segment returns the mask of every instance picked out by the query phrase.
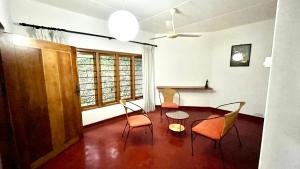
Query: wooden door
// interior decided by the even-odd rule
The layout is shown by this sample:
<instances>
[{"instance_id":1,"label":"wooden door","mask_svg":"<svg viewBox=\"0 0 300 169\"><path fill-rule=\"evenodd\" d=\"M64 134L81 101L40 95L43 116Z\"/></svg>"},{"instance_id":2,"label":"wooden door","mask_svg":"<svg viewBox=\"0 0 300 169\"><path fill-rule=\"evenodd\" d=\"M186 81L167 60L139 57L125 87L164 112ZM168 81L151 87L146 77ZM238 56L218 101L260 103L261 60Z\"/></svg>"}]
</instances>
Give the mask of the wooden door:
<instances>
[{"instance_id":1,"label":"wooden door","mask_svg":"<svg viewBox=\"0 0 300 169\"><path fill-rule=\"evenodd\" d=\"M0 60L0 169L13 169L17 168L18 165L16 157L16 150L14 141L13 136L12 127L10 121L10 116L8 108L8 101L7 103L5 84L3 71L2 66L2 61ZM0 41L0 46L4 46L1 40ZM0 47L0 58L2 53Z\"/></svg>"},{"instance_id":2,"label":"wooden door","mask_svg":"<svg viewBox=\"0 0 300 169\"><path fill-rule=\"evenodd\" d=\"M53 145L54 149L59 148L64 142L69 141L73 138L81 134L81 127L82 129L79 98L77 93L78 83L77 71L76 66L76 50L70 47L66 50L62 49L60 50L47 48L43 49L43 62L45 73L46 87L48 95L48 106L50 113L50 121L52 128L52 137Z\"/></svg>"},{"instance_id":3,"label":"wooden door","mask_svg":"<svg viewBox=\"0 0 300 169\"><path fill-rule=\"evenodd\" d=\"M76 67L76 53L74 48L69 46L42 41L34 40L13 35L8 35L7 37L10 44L3 53L2 57L5 80L12 124L15 134L18 155L21 162L22 168L36 168L78 140L82 132L82 125L79 101L79 97L76 92L78 81Z\"/></svg>"}]
</instances>

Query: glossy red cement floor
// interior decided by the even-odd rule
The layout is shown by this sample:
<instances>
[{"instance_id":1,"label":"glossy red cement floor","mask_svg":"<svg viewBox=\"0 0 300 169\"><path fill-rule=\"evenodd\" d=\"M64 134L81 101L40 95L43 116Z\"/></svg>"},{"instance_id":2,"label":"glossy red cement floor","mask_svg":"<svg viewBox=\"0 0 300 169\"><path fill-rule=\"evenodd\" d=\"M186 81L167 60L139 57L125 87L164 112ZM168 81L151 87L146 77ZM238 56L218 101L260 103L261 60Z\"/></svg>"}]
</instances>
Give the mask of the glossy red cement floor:
<instances>
[{"instance_id":1,"label":"glossy red cement floor","mask_svg":"<svg viewBox=\"0 0 300 169\"><path fill-rule=\"evenodd\" d=\"M106 121L90 127L85 128L84 137L77 143L44 165L41 169L222 169L223 167L219 152L219 149L215 149L212 141L202 137L198 137L195 141L195 155L191 156L190 125L193 120L200 118L205 118L213 113L201 110L189 108L185 110L190 114L190 118L186 121L187 127L187 135L167 132L167 121L164 116L161 122L160 117L159 109L153 113L148 113L153 122L154 128L154 145L151 144L151 134L149 130L146 135L144 128L134 129L130 134L125 152L123 149L123 141L121 135L123 129L126 123L125 118L121 117ZM226 169L258 169L258 164L261 140L263 121L242 116L239 117L236 123L239 130L243 146L239 146L235 130L231 130L222 142Z\"/></svg>"}]
</instances>

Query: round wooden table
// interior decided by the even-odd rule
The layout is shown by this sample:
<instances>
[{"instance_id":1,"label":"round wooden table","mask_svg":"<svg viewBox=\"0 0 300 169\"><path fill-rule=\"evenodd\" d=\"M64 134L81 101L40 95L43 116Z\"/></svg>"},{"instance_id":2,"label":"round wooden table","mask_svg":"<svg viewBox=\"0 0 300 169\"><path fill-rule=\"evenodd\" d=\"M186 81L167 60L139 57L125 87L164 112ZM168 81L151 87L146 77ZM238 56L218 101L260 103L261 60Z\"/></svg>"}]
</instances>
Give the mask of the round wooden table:
<instances>
[{"instance_id":1,"label":"round wooden table","mask_svg":"<svg viewBox=\"0 0 300 169\"><path fill-rule=\"evenodd\" d=\"M185 120L189 118L189 114L183 111L173 111L171 112L167 112L166 114L168 121L168 126L170 130L176 132L180 132L185 131ZM170 125L170 121L171 119L172 123Z\"/></svg>"}]
</instances>

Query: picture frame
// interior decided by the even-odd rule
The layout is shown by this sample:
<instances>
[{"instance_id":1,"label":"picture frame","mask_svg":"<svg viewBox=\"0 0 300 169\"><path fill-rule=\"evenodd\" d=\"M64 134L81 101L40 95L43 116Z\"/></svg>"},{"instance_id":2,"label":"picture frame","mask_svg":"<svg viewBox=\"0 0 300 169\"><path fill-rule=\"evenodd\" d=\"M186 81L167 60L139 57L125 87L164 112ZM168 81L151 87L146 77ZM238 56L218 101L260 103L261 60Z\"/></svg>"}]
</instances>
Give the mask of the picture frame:
<instances>
[{"instance_id":1,"label":"picture frame","mask_svg":"<svg viewBox=\"0 0 300 169\"><path fill-rule=\"evenodd\" d=\"M242 67L249 66L250 62L251 50L252 44L241 44L239 45L233 45L231 48L231 54L230 63L230 67Z\"/></svg>"}]
</instances>

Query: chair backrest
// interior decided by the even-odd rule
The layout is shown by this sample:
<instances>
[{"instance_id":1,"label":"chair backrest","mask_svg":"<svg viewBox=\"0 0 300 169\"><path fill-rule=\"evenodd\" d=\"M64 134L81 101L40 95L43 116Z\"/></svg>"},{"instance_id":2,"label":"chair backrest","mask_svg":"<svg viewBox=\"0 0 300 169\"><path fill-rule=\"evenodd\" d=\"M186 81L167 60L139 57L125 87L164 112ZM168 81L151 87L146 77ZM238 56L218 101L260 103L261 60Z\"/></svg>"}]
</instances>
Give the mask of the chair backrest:
<instances>
[{"instance_id":1,"label":"chair backrest","mask_svg":"<svg viewBox=\"0 0 300 169\"><path fill-rule=\"evenodd\" d=\"M174 97L175 94L178 93L177 90L170 88L163 88L165 89L161 89L159 90L162 95L163 95L164 101L166 103L173 103ZM159 96L160 98L160 95Z\"/></svg>"},{"instance_id":2,"label":"chair backrest","mask_svg":"<svg viewBox=\"0 0 300 169\"><path fill-rule=\"evenodd\" d=\"M224 121L224 126L223 130L222 135L223 136L232 128L237 117L239 112L241 109L245 104L245 102L236 102L239 103L239 107L236 110L229 113L225 114L224 118L225 122Z\"/></svg>"},{"instance_id":3,"label":"chair backrest","mask_svg":"<svg viewBox=\"0 0 300 169\"><path fill-rule=\"evenodd\" d=\"M128 107L126 105L126 100L121 100L119 101L122 106L124 107L127 120L128 120Z\"/></svg>"}]
</instances>

